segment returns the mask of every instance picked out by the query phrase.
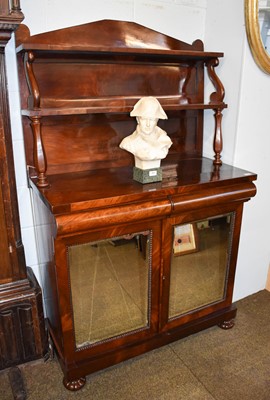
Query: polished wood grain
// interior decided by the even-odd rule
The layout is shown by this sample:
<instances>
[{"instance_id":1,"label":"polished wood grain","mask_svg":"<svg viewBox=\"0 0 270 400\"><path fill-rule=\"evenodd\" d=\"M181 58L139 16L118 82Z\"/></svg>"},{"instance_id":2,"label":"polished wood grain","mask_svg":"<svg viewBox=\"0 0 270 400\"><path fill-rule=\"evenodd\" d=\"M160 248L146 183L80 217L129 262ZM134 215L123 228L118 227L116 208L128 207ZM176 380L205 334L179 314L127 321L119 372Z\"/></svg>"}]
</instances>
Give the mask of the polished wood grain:
<instances>
[{"instance_id":1,"label":"polished wood grain","mask_svg":"<svg viewBox=\"0 0 270 400\"><path fill-rule=\"evenodd\" d=\"M243 199L253 197L255 188L252 182L255 178L254 174L226 164L219 168L219 179L212 179L211 171L214 169L211 160L206 158L190 159L185 160L169 156L162 164L164 172L169 171L169 175L160 182L144 185L132 180L132 167L114 168L63 174L50 176L50 187L42 190L39 194L46 201L52 212L56 215L118 206L124 204L132 204L144 201L156 201L170 198L174 198L174 209L181 204L187 208L186 199L197 199L197 194L199 190L203 199L203 193L217 201L213 195L219 192L223 197L222 201L226 201L225 196L240 196L243 187ZM33 184L34 190L37 180L33 178ZM237 184L236 191L230 189Z\"/></svg>"},{"instance_id":2,"label":"polished wood grain","mask_svg":"<svg viewBox=\"0 0 270 400\"><path fill-rule=\"evenodd\" d=\"M199 39L191 45L133 22L106 20L102 20L68 28L58 30L37 35L31 37L27 26L21 26L18 32L18 44L23 48L43 50L43 49L58 50L65 50L82 51L85 49L93 48L97 51L102 51L107 50L111 53L114 53L114 48L121 49L125 53L130 49L141 49L141 51L147 53L153 51L168 52L187 51L193 53L187 55L200 54L203 50L203 44ZM217 54L222 53L209 53L210 55ZM90 35L85 35L87 31Z\"/></svg>"},{"instance_id":3,"label":"polished wood grain","mask_svg":"<svg viewBox=\"0 0 270 400\"><path fill-rule=\"evenodd\" d=\"M255 174L222 163L222 112L228 107L224 102L225 90L215 71L222 53L203 51L203 43L199 41L188 44L132 22L106 20L31 36L27 27L21 26L16 36L26 157L35 207L42 210L42 217L49 234L38 242L43 252L45 243L49 249L43 278L49 329L64 375L63 383L67 389L74 391L84 386L86 375L216 324L228 327L237 313L232 301L233 288L241 224L243 204L256 194ZM149 236L150 272L149 296L150 312L147 322L140 328L92 343L76 344L76 329L74 321L74 304L78 299L71 275L76 274L76 265L72 265L72 274L69 255L71 246L97 246L100 240L113 241L147 231ZM173 232L173 226L216 217L221 215L231 215L233 221L231 225L232 237L228 238L230 256L227 265L224 293L218 299L174 318L169 317L169 305ZM118 147L123 138L134 131L137 122L128 115L139 98L150 95L157 97L168 115L168 120L160 121L159 126L167 132L173 143L166 159L162 161L163 181L144 185L133 180L133 156ZM202 157L203 141L203 112L212 108L216 126L213 135L214 160ZM204 100L204 80L209 78L215 88L208 99ZM82 266L92 268L93 261L84 259ZM44 203L47 215L44 220Z\"/></svg>"},{"instance_id":4,"label":"polished wood grain","mask_svg":"<svg viewBox=\"0 0 270 400\"><path fill-rule=\"evenodd\" d=\"M75 27L62 29L52 32L31 36L27 27L21 25L16 34L21 91L22 113L25 117L24 123L27 163L35 168L39 179L37 185L42 188L49 185L47 176L66 171L98 169L103 167L97 165L96 161L107 163L106 167L132 165L132 158L117 148L123 138L134 130L135 123L128 115L135 103L143 96L156 96L170 118L161 124L174 141L170 151L187 157L202 156L203 109L213 109L216 123L214 139L215 164L221 164L222 141L221 112L226 106L223 100L225 92L222 84L215 71L222 53L204 52L202 41L197 41L190 45L134 23L119 21L100 21ZM204 101L204 65L215 88L208 101ZM58 141L52 140L57 130ZM69 154L71 150L73 155L71 166Z\"/></svg>"}]
</instances>

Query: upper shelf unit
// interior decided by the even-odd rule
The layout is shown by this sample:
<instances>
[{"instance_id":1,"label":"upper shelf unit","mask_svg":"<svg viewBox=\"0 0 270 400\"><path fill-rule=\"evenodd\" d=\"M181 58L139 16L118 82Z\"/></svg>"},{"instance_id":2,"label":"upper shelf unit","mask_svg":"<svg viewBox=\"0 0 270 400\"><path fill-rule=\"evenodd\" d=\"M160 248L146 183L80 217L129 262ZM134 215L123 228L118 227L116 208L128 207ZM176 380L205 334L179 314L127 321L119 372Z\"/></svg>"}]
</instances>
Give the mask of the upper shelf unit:
<instances>
[{"instance_id":1,"label":"upper shelf unit","mask_svg":"<svg viewBox=\"0 0 270 400\"><path fill-rule=\"evenodd\" d=\"M49 175L134 165L130 154L119 148L120 141L135 129L136 121L128 115L136 103L141 97L152 96L157 97L168 116L168 120L159 122L171 138L173 143L168 153L184 159L201 157L203 145L203 115L205 109L213 109L215 121L214 144L214 165L221 165L222 136L221 129L222 110L227 107L224 101L224 88L215 71L223 54L219 52L205 52L202 41L197 40L189 44L132 22L105 20L31 36L28 28L22 24L16 32L16 40L23 121L27 163L32 178L37 177L37 185L41 188L49 187ZM204 92L205 70L213 86L213 91L207 100Z\"/></svg>"},{"instance_id":2,"label":"upper shelf unit","mask_svg":"<svg viewBox=\"0 0 270 400\"><path fill-rule=\"evenodd\" d=\"M197 40L191 45L132 22L103 20L96 22L31 36L27 26L21 25L16 34L17 53L22 55L21 60L24 66L29 95L23 101L22 114L26 116L44 116L77 114L130 112L135 103L143 96L152 95L158 98L165 110L208 109L225 108L223 87L214 70L223 54L219 52L203 52L203 42ZM203 87L201 83L203 75L202 65L206 67L215 90L207 101L204 100Z\"/></svg>"}]
</instances>

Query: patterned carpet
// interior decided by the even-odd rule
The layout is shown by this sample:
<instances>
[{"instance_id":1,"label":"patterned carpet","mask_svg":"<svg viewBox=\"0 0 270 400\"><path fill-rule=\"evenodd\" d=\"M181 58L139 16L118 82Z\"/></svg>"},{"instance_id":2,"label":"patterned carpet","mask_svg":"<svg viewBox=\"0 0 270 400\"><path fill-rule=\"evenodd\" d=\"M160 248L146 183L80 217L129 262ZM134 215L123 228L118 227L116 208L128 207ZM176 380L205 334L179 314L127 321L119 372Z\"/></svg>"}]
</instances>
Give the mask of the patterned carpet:
<instances>
[{"instance_id":1,"label":"patterned carpet","mask_svg":"<svg viewBox=\"0 0 270 400\"><path fill-rule=\"evenodd\" d=\"M67 400L71 399L90 400L240 400L270 400L270 292L263 290L238 302L238 311L235 327L227 331L214 327L138 357L94 374L88 376L86 385L78 392L69 392L62 386L62 375L58 362L54 360L45 363L41 360L20 366L25 383L28 400ZM7 370L0 372L0 400L12 400L13 396L9 383Z\"/></svg>"}]
</instances>

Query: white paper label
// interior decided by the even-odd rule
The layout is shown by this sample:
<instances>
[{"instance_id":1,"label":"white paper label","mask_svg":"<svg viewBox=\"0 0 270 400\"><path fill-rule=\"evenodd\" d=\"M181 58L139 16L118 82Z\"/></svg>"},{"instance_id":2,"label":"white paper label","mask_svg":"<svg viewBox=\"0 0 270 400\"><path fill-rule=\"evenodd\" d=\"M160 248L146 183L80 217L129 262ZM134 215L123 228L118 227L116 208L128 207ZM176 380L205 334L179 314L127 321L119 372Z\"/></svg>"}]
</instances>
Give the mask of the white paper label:
<instances>
[{"instance_id":1,"label":"white paper label","mask_svg":"<svg viewBox=\"0 0 270 400\"><path fill-rule=\"evenodd\" d=\"M157 175L157 171L155 170L153 171L149 171L149 176L156 176Z\"/></svg>"}]
</instances>

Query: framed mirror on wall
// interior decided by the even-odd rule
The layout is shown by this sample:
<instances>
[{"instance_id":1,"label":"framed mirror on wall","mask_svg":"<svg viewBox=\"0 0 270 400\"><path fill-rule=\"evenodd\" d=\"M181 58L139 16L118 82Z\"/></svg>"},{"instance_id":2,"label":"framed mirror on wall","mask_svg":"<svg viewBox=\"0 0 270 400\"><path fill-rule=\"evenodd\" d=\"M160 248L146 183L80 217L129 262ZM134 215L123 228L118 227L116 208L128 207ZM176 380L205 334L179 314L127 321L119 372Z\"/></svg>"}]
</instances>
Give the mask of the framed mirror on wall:
<instances>
[{"instance_id":1,"label":"framed mirror on wall","mask_svg":"<svg viewBox=\"0 0 270 400\"><path fill-rule=\"evenodd\" d=\"M246 30L249 43L254 59L259 67L266 73L270 75L270 0L245 0L245 12Z\"/></svg>"}]
</instances>

